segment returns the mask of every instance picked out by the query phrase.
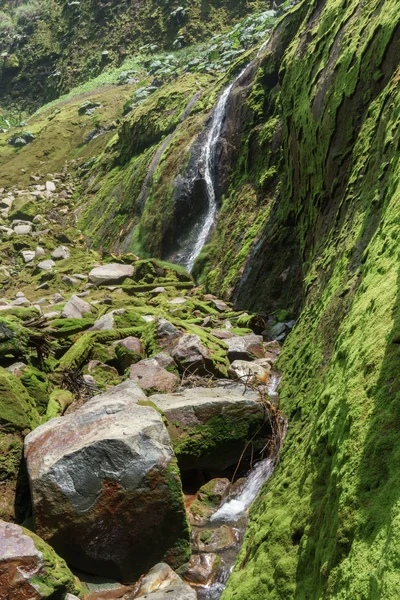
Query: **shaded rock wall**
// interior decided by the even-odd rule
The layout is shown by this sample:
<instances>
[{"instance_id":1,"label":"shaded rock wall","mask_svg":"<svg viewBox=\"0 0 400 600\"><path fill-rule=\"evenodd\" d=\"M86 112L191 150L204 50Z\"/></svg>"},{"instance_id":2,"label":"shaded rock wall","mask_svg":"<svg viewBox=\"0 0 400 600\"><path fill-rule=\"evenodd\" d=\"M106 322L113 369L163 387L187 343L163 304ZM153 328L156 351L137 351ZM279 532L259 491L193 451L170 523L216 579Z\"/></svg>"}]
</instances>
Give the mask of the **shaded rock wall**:
<instances>
[{"instance_id":1,"label":"shaded rock wall","mask_svg":"<svg viewBox=\"0 0 400 600\"><path fill-rule=\"evenodd\" d=\"M308 2L308 13L284 57L280 71L285 173L277 214L289 216L303 270L303 306L299 322L284 347L280 365L284 373L281 396L290 424L281 463L253 510L251 524L235 570L223 600L238 598L395 598L398 594L398 542L399 450L397 437L399 382L396 366L398 362L398 249L396 241L399 218L399 15L395 1L340 2ZM258 268L263 258L260 254L254 268Z\"/></svg>"}]
</instances>

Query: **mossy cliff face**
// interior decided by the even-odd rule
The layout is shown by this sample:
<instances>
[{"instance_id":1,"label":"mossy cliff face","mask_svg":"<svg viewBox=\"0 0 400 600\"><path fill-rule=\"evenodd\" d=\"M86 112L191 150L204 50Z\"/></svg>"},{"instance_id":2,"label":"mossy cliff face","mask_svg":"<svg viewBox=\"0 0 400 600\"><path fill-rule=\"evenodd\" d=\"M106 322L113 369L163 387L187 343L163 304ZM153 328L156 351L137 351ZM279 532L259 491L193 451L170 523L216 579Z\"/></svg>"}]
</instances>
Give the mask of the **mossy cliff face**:
<instances>
[{"instance_id":1,"label":"mossy cliff face","mask_svg":"<svg viewBox=\"0 0 400 600\"><path fill-rule=\"evenodd\" d=\"M357 598L362 600L399 598L399 534L400 456L398 436L400 380L398 374L400 321L399 316L398 228L400 213L399 156L399 29L400 17L396 1L359 3L330 0L308 3L308 13L284 57L280 73L283 122L283 149L286 175L277 216L286 214L296 237L304 275L304 301L300 319L285 346L279 363L284 374L281 390L282 405L289 418L289 429L282 457L273 478L256 503L243 549L223 599Z\"/></svg>"}]
</instances>

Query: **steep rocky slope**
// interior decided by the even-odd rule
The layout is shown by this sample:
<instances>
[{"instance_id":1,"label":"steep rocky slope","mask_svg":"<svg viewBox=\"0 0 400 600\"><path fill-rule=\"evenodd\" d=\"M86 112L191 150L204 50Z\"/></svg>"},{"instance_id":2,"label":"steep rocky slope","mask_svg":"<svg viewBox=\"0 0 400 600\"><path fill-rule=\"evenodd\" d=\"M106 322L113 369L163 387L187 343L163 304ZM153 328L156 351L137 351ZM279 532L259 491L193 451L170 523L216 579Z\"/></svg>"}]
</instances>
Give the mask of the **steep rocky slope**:
<instances>
[{"instance_id":1,"label":"steep rocky slope","mask_svg":"<svg viewBox=\"0 0 400 600\"><path fill-rule=\"evenodd\" d=\"M400 27L396 2L314 2L281 63L280 78L283 131L284 180L275 219L266 225L284 242L280 223L291 229L303 269L303 307L299 321L284 348L280 364L283 370L282 399L290 424L281 463L267 491L260 498L252 513L252 522L243 551L224 598L395 598L399 595L397 522L399 481L398 408L398 251L397 236L399 220L399 62ZM274 249L267 232L248 267L246 286L251 286L274 259L267 254ZM239 298L247 299L249 291L239 293Z\"/></svg>"},{"instance_id":2,"label":"steep rocky slope","mask_svg":"<svg viewBox=\"0 0 400 600\"><path fill-rule=\"evenodd\" d=\"M283 5L281 15L257 17L192 51L140 55L131 70L109 71L109 86L82 88L33 116L27 126L37 138L19 150L6 143L22 129L13 129L0 136L0 174L6 190L1 193L5 306L12 318L5 318L11 337L3 358L16 358L15 333L23 339L33 367L39 366L32 358L36 332L30 331L35 310L12 304L21 289L34 305L42 296L41 284L48 282L45 309L62 312L67 297L54 306L53 294L89 293L97 312L77 321L51 315L47 331L57 359L47 358L56 375L45 374L40 388L40 369L15 380L2 371L5 388L16 394L22 407L1 433L10 458L4 465L6 484L2 515L12 519L17 466L26 432L62 409L57 401L45 407L50 392L60 386L62 375L82 366L85 377L93 374L101 391L124 380L125 350L116 356L114 343L125 336L140 338L146 357L151 358L160 350L156 330L141 317L168 319L183 335L198 336L213 363L203 354L200 360L218 377L227 377L230 361L226 343L213 334L231 323L236 337L252 332L278 335L292 328L279 359L281 407L288 419L287 437L275 472L253 507L248 532L222 600L349 598L388 599L400 596L398 536L399 446L398 442L399 358L398 288L399 172L399 97L400 17L396 0L307 0ZM183 269L148 258L180 261L208 206L202 151L213 125L217 104L232 81L214 150L213 181L219 215L191 274L204 288L191 291L192 279ZM74 275L115 261L136 267L130 285L93 289ZM38 266L39 255L26 264L23 252L36 252L38 235L48 257L61 244L69 246L73 255L59 262L47 277ZM38 212L50 223L51 231L38 234L40 219L35 220L30 237L16 237L14 218L31 222ZM110 314L110 296L113 310L123 309L110 332L89 333L96 320ZM65 88L99 70L86 71L91 44L70 57L84 66L81 74L66 79ZM248 4L220 7L216 27L229 16L264 6ZM156 30L153 19L147 24L162 45L171 43L170 29ZM185 358L176 353L175 371L161 380L175 387L170 376L185 373ZM56 180L57 192L43 193L45 179ZM123 26L112 40L114 51L122 47ZM26 497L19 495L18 516L26 510ZM209 33L209 24L196 30L196 40ZM194 22L185 24L186 39L199 16L191 13ZM125 10L123 3L110 3L105 10ZM44 198L20 202L35 191ZM167 288L160 296L153 291L156 284ZM221 296L227 305L206 293ZM90 358L103 363L89 366Z\"/></svg>"}]
</instances>

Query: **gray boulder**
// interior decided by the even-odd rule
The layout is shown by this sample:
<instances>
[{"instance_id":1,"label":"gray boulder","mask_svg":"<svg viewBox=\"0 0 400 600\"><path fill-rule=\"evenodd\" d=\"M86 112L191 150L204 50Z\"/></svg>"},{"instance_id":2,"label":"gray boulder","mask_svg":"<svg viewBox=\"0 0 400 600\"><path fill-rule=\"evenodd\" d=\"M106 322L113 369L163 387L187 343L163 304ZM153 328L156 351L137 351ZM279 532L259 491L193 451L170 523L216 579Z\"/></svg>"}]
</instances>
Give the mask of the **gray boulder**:
<instances>
[{"instance_id":1,"label":"gray boulder","mask_svg":"<svg viewBox=\"0 0 400 600\"><path fill-rule=\"evenodd\" d=\"M151 395L149 399L162 411L168 422L168 429L177 458L179 466L182 471L197 469L215 470L224 469L236 464L249 441L253 438L253 448L255 453L263 448L270 431L263 406L258 401L258 394L248 391L245 396L240 391L217 388L194 388L187 389L180 393ZM248 453L252 452L252 445L248 446Z\"/></svg>"},{"instance_id":2,"label":"gray boulder","mask_svg":"<svg viewBox=\"0 0 400 600\"><path fill-rule=\"evenodd\" d=\"M64 307L60 317L65 318L81 318L85 314L89 314L93 312L93 307L88 303L77 296L73 294Z\"/></svg>"},{"instance_id":3,"label":"gray boulder","mask_svg":"<svg viewBox=\"0 0 400 600\"><path fill-rule=\"evenodd\" d=\"M128 381L93 399L77 411L61 418L55 418L35 430L25 438L25 452L34 509L36 530L70 564L86 572L116 579L123 582L132 582L156 563L163 560L174 566L184 563L190 554L189 532L179 474L167 430L160 415L152 407L137 405L147 397L133 381Z\"/></svg>"},{"instance_id":4,"label":"gray boulder","mask_svg":"<svg viewBox=\"0 0 400 600\"><path fill-rule=\"evenodd\" d=\"M98 285L106 284L106 285L122 283L127 278L133 277L134 271L133 266L115 263L117 264L109 264L96 267L89 272L89 279L93 284Z\"/></svg>"}]
</instances>

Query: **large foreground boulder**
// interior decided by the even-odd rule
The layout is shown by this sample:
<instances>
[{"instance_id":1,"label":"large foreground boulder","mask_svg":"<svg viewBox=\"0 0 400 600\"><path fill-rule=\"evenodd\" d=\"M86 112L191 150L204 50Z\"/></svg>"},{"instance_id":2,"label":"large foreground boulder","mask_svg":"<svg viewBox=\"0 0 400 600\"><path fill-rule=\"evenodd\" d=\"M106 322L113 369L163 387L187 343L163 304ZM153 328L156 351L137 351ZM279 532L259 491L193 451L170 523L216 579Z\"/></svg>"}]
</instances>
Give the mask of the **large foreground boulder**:
<instances>
[{"instance_id":1,"label":"large foreground boulder","mask_svg":"<svg viewBox=\"0 0 400 600\"><path fill-rule=\"evenodd\" d=\"M136 404L144 401L145 395L134 382L128 381L89 401L78 411L62 418L54 419L36 429L25 439L25 453L30 481L37 533L52 545L70 564L95 575L107 576L128 583L134 581L154 564L163 560L174 566L182 564L190 554L189 529L186 516L180 478L167 430L160 415L153 408Z\"/></svg>"},{"instance_id":2,"label":"large foreground boulder","mask_svg":"<svg viewBox=\"0 0 400 600\"><path fill-rule=\"evenodd\" d=\"M220 388L192 388L181 393L153 395L149 398L164 414L168 422L168 429L177 458L179 466L182 471L197 469L217 470L224 469L236 464L246 447L249 453L262 449L270 432L264 408L258 401L258 394L249 391L245 396L239 391ZM247 444L251 439L253 444Z\"/></svg>"},{"instance_id":3,"label":"large foreground boulder","mask_svg":"<svg viewBox=\"0 0 400 600\"><path fill-rule=\"evenodd\" d=\"M36 535L20 526L0 520L0 600L35 600L63 598L66 593L80 594L81 590L77 581L68 568L64 561L56 554L54 550Z\"/></svg>"}]
</instances>

